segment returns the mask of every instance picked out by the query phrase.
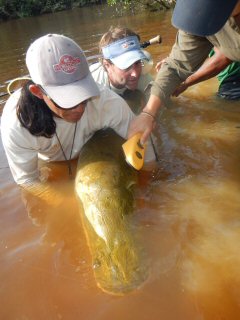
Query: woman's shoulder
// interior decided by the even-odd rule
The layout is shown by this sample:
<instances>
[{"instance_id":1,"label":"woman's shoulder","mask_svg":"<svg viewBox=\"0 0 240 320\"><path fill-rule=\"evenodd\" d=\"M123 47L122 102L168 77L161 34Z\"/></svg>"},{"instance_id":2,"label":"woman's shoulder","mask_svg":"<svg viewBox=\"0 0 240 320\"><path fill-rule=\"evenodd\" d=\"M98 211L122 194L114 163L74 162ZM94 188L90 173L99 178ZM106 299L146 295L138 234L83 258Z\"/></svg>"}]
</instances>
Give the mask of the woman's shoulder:
<instances>
[{"instance_id":1,"label":"woman's shoulder","mask_svg":"<svg viewBox=\"0 0 240 320\"><path fill-rule=\"evenodd\" d=\"M10 95L10 96L7 100L4 107L3 112L6 110L12 109L16 108L18 102L21 94L21 89L20 89L16 91Z\"/></svg>"},{"instance_id":2,"label":"woman's shoulder","mask_svg":"<svg viewBox=\"0 0 240 320\"><path fill-rule=\"evenodd\" d=\"M18 90L12 94L8 99L4 106L1 119L1 122L2 126L5 122L9 125L12 121L17 121L17 119L16 110L19 99L20 98L21 90Z\"/></svg>"},{"instance_id":3,"label":"woman's shoulder","mask_svg":"<svg viewBox=\"0 0 240 320\"><path fill-rule=\"evenodd\" d=\"M94 113L100 114L108 119L108 115L109 116L113 114L116 116L116 112L120 114L119 115L123 112L123 108L127 114L129 107L128 106L124 99L118 95L118 94L106 87L102 85L98 84L100 95L91 99L90 100L87 109L92 115L92 117Z\"/></svg>"}]
</instances>

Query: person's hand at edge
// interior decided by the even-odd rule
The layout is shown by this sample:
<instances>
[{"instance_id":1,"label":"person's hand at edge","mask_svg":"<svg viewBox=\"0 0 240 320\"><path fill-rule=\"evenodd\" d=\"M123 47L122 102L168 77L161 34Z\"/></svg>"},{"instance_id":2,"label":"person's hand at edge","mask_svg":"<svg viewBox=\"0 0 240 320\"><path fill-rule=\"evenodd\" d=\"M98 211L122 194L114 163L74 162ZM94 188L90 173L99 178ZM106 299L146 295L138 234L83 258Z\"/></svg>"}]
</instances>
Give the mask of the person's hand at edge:
<instances>
[{"instance_id":1,"label":"person's hand at edge","mask_svg":"<svg viewBox=\"0 0 240 320\"><path fill-rule=\"evenodd\" d=\"M142 145L145 143L151 133L153 129L155 124L155 120L146 114L144 113L142 113L139 115L131 121L128 133L128 139L129 139L133 136L139 132L142 132L141 141L140 141Z\"/></svg>"},{"instance_id":2,"label":"person's hand at edge","mask_svg":"<svg viewBox=\"0 0 240 320\"><path fill-rule=\"evenodd\" d=\"M166 62L166 58L163 59L157 63L155 67L155 71L157 72L161 69L162 65Z\"/></svg>"},{"instance_id":3,"label":"person's hand at edge","mask_svg":"<svg viewBox=\"0 0 240 320\"><path fill-rule=\"evenodd\" d=\"M128 138L132 138L131 137L139 132L142 132L141 140L141 144L144 144L147 140L149 136L154 128L156 123L156 118L157 112L161 105L161 101L159 97L152 95L151 95L147 104L143 109L141 113L136 118L131 121L128 132Z\"/></svg>"},{"instance_id":4,"label":"person's hand at edge","mask_svg":"<svg viewBox=\"0 0 240 320\"><path fill-rule=\"evenodd\" d=\"M177 97L181 94L186 90L187 90L189 86L188 85L185 81L181 83L175 90L172 94L172 96Z\"/></svg>"}]
</instances>

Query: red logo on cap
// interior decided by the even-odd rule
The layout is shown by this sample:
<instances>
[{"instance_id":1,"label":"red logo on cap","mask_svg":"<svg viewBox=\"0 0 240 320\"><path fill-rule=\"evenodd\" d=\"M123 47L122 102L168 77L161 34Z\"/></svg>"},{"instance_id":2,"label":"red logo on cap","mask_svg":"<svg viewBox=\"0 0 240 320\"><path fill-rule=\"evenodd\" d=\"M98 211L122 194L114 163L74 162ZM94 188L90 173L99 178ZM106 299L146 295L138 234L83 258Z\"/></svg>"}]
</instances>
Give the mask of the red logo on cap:
<instances>
[{"instance_id":1,"label":"red logo on cap","mask_svg":"<svg viewBox=\"0 0 240 320\"><path fill-rule=\"evenodd\" d=\"M53 68L55 72L62 71L69 74L75 72L77 68L77 65L80 64L81 61L80 58L77 57L75 58L69 55L65 55L61 57L58 64L53 65Z\"/></svg>"},{"instance_id":2,"label":"red logo on cap","mask_svg":"<svg viewBox=\"0 0 240 320\"><path fill-rule=\"evenodd\" d=\"M129 41L127 42L122 44L122 48L126 49L131 46L135 45L135 42L133 41Z\"/></svg>"}]
</instances>

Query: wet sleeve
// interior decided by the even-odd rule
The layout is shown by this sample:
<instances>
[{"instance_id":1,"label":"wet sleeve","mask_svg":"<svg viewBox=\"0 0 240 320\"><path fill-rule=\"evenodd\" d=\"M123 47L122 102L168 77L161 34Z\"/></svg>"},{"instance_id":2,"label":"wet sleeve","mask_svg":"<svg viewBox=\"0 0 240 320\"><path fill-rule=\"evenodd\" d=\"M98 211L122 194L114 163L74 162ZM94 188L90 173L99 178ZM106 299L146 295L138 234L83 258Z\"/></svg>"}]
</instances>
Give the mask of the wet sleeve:
<instances>
[{"instance_id":1,"label":"wet sleeve","mask_svg":"<svg viewBox=\"0 0 240 320\"><path fill-rule=\"evenodd\" d=\"M14 136L14 132L13 132L3 139L3 143L5 151L8 161L10 169L14 179L17 184L23 184L30 183L34 181L38 180L39 175L38 168L38 152L32 148L28 147L29 143L28 139L26 137L22 137L22 141L18 141ZM16 132L15 136L19 135ZM25 141L25 146L23 145Z\"/></svg>"},{"instance_id":2,"label":"wet sleeve","mask_svg":"<svg viewBox=\"0 0 240 320\"><path fill-rule=\"evenodd\" d=\"M168 99L179 84L196 71L200 67L207 57L213 46L208 40L204 37L193 36L187 33L180 30L177 34L175 43L169 56L164 64L159 71L154 82L151 90L151 94L157 96L166 104Z\"/></svg>"}]
</instances>

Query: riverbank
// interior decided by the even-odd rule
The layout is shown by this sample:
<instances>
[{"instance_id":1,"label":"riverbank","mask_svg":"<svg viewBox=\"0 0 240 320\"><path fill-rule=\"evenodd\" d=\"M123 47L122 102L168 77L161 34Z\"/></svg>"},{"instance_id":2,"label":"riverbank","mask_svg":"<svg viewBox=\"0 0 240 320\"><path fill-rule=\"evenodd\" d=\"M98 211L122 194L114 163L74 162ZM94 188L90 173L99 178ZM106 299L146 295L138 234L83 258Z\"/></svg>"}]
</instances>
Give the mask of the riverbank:
<instances>
[{"instance_id":1,"label":"riverbank","mask_svg":"<svg viewBox=\"0 0 240 320\"><path fill-rule=\"evenodd\" d=\"M0 22L27 17L36 16L42 15L48 13L52 13L67 10L71 10L75 8L86 7L98 5L109 5L115 7L116 15L122 16L124 12L129 11L134 14L143 9L153 11L166 10L172 8L175 4L175 0L161 0L157 2L155 1L143 1L141 2L133 0L125 1L124 2L120 1L92 0L59 0L61 1L53 0L42 0L33 2L28 0L14 0L12 1L7 1L0 5Z\"/></svg>"},{"instance_id":2,"label":"riverbank","mask_svg":"<svg viewBox=\"0 0 240 320\"><path fill-rule=\"evenodd\" d=\"M6 2L0 6L0 22L9 20L13 19L17 19L25 17L36 16L42 15L48 13L52 13L60 11L69 10L78 7L82 7L105 4L108 1L104 0L93 0L89 1L83 0L59 0L61 1L53 0L47 0L49 1L42 0L33 2L28 0L15 0L11 1L6 1Z\"/></svg>"}]
</instances>

